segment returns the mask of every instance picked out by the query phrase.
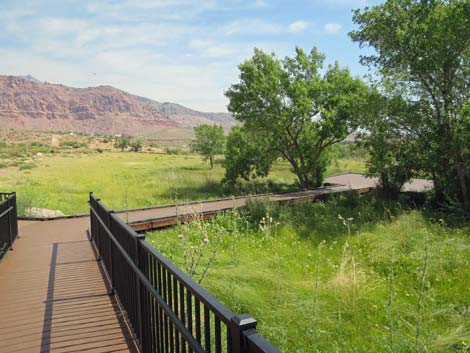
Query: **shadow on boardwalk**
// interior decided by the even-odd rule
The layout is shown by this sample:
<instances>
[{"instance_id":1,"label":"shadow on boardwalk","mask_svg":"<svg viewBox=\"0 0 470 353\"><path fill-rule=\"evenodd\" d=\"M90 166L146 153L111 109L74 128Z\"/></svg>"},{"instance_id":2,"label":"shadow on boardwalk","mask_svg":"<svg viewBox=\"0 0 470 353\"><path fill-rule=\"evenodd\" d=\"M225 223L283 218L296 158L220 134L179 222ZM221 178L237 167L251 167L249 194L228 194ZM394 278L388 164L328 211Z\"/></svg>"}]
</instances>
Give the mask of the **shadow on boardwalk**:
<instances>
[{"instance_id":1,"label":"shadow on boardwalk","mask_svg":"<svg viewBox=\"0 0 470 353\"><path fill-rule=\"evenodd\" d=\"M0 265L0 316L0 352L10 353L27 352L137 352L132 338L114 298L109 296L109 292L100 263L96 259L85 233L88 219L82 220L66 220L50 222L20 222L21 238L17 241L15 250L9 254Z\"/></svg>"}]
</instances>

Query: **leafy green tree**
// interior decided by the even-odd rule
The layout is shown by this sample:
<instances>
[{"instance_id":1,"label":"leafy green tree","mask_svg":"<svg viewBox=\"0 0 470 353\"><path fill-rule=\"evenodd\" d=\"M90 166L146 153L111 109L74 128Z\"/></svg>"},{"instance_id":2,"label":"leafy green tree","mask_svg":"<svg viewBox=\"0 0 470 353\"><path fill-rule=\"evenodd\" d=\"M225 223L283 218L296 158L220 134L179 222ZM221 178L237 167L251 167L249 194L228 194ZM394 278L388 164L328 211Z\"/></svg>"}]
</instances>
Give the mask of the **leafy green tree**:
<instances>
[{"instance_id":1,"label":"leafy green tree","mask_svg":"<svg viewBox=\"0 0 470 353\"><path fill-rule=\"evenodd\" d=\"M114 144L114 147L120 149L122 153L129 145L130 143L130 141L128 138L124 137L117 137Z\"/></svg>"},{"instance_id":2,"label":"leafy green tree","mask_svg":"<svg viewBox=\"0 0 470 353\"><path fill-rule=\"evenodd\" d=\"M143 142L140 140L135 140L131 142L130 143L129 145L132 152L137 152L141 151L143 146Z\"/></svg>"},{"instance_id":3,"label":"leafy green tree","mask_svg":"<svg viewBox=\"0 0 470 353\"><path fill-rule=\"evenodd\" d=\"M329 163L328 150L331 146L345 138L358 124L362 108L365 103L367 88L361 80L352 77L347 69L339 67L338 63L329 66L324 74L320 74L325 57L314 48L309 54L296 47L296 56L280 60L273 54L268 54L256 48L254 56L240 65L240 82L232 85L226 93L230 101L228 109L237 120L244 123L243 131L250 136L251 143L238 146L236 159L232 154L232 149L227 150L226 157L230 162L238 161L238 167L228 163L226 179L238 176L247 177L253 169L262 174L268 173L270 164L279 157L288 161L297 177L301 187L307 188L320 185L323 180L323 175ZM254 151L243 151L244 146L250 150L254 143L261 145L263 153L257 156L253 156ZM232 173L239 168L239 175Z\"/></svg>"},{"instance_id":4,"label":"leafy green tree","mask_svg":"<svg viewBox=\"0 0 470 353\"><path fill-rule=\"evenodd\" d=\"M235 182L239 177L247 180L258 177L264 177L268 175L273 161L278 158L278 154L271 151L267 139L260 138L251 133L244 126L234 126L227 139L227 144L225 154L224 166L226 170L225 175L225 181L231 183Z\"/></svg>"},{"instance_id":5,"label":"leafy green tree","mask_svg":"<svg viewBox=\"0 0 470 353\"><path fill-rule=\"evenodd\" d=\"M421 122L414 128L422 154L423 170L432 176L438 198L442 200L447 198L459 200L465 209L470 210L470 163L468 151L470 142L467 105L470 99L470 1L448 0L388 0L383 4L355 11L353 20L360 28L350 33L351 38L363 47L368 46L374 49L373 54L361 56L362 63L378 69L387 85L392 88L410 102L420 107L420 117L413 117Z\"/></svg>"},{"instance_id":6,"label":"leafy green tree","mask_svg":"<svg viewBox=\"0 0 470 353\"><path fill-rule=\"evenodd\" d=\"M191 150L203 156L204 160L209 160L212 169L215 155L224 153L225 147L226 139L223 127L218 125L208 125L204 124L194 128L195 132L195 141L191 145Z\"/></svg>"},{"instance_id":7,"label":"leafy green tree","mask_svg":"<svg viewBox=\"0 0 470 353\"><path fill-rule=\"evenodd\" d=\"M379 177L379 189L386 198L397 199L404 184L419 172L419 150L417 143L416 135L407 128L407 123L416 116L416 107L410 105L399 96L388 97L372 89L368 101L369 116L363 123L366 130L360 135L358 145L367 149L369 153L369 158L367 162L368 175Z\"/></svg>"}]
</instances>

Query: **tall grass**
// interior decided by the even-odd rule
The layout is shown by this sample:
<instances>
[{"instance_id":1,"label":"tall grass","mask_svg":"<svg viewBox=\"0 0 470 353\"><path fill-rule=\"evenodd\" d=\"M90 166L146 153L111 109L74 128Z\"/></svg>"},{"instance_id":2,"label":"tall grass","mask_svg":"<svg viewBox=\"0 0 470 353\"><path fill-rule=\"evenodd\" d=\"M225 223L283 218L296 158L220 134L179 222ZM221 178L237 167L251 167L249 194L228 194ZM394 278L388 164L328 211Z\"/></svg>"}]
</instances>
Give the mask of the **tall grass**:
<instances>
[{"instance_id":1,"label":"tall grass","mask_svg":"<svg viewBox=\"0 0 470 353\"><path fill-rule=\"evenodd\" d=\"M226 213L205 224L209 235L224 234L220 248L202 285L237 313L248 312L258 320L261 333L285 352L464 352L469 350L470 333L468 284L470 280L469 238L470 226L451 227L403 204L385 203L371 196L336 198L326 203L308 204L292 206L252 205L250 209L270 211L264 220L246 210ZM178 227L146 236L152 244L178 265L183 262L177 236L182 228ZM197 231L196 225L187 224L186 232ZM348 223L337 218L340 213L344 220L352 218ZM236 237L238 243L234 247L232 237Z\"/></svg>"}]
</instances>

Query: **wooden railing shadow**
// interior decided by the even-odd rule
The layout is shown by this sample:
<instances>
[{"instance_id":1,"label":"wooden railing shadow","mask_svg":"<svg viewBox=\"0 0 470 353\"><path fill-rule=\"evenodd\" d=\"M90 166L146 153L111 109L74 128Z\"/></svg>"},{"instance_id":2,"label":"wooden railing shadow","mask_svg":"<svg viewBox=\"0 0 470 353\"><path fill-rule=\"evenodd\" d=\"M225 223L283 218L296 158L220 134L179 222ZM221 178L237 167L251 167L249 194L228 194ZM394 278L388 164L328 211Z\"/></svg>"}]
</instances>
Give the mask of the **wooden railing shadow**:
<instances>
[{"instance_id":1,"label":"wooden railing shadow","mask_svg":"<svg viewBox=\"0 0 470 353\"><path fill-rule=\"evenodd\" d=\"M40 353L55 351L75 352L92 350L105 352L124 349L134 352L138 352L115 298L109 295L109 288L105 279L105 273L100 262L98 262L99 271L96 270L96 259L80 260L83 252L90 251L89 241L53 243L46 297L44 303L44 315L42 325ZM24 311L23 315L28 315L28 311ZM23 346L18 352L26 348Z\"/></svg>"}]
</instances>

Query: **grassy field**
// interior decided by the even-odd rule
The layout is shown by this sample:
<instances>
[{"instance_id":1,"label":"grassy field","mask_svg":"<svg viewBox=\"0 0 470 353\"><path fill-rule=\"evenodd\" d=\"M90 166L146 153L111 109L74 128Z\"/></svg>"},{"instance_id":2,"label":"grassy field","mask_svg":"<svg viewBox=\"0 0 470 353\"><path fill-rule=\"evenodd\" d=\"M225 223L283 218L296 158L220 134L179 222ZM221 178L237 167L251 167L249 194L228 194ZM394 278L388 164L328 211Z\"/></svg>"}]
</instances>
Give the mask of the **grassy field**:
<instances>
[{"instance_id":1,"label":"grassy field","mask_svg":"<svg viewBox=\"0 0 470 353\"><path fill-rule=\"evenodd\" d=\"M236 313L249 313L258 320L261 333L286 353L331 352L470 352L470 258L469 225L438 216L408 207L406 203L385 204L371 196L349 196L326 203L277 207L272 205L252 203L248 210L229 212L210 222L196 222L147 235L147 240L197 280L203 280L201 284ZM184 149L166 151L158 147L147 146L153 153L116 152L109 139L82 136L8 133L5 142L0 141L0 191L18 191L19 211L24 214L30 206L58 210L68 214L87 212L88 191L93 191L111 208L122 209L240 194L284 190L295 187L295 179L287 163L276 163L268 178L228 187L221 184L224 172L220 158L212 170L199 156L181 153ZM327 171L328 175L346 172L365 172L363 152L355 152L344 146L335 151L336 157ZM205 271L213 253L216 259ZM194 266L199 255L203 255L198 266Z\"/></svg>"},{"instance_id":2,"label":"grassy field","mask_svg":"<svg viewBox=\"0 0 470 353\"><path fill-rule=\"evenodd\" d=\"M213 170L197 155L180 155L121 152L108 152L98 153L94 151L78 152L44 154L40 157L35 156L24 159L15 165L0 169L0 190L9 191L17 191L20 212L32 206L60 210L66 214L86 212L88 192L92 191L104 200L106 204L115 209L121 209L146 206L191 200L212 198L237 193L257 192L289 188L295 179L286 163L276 164L268 179L261 179L252 184L243 183L227 190L220 184L224 171L219 159ZM331 165L329 175L345 171L360 172L364 170L364 164L361 160L341 159Z\"/></svg>"},{"instance_id":3,"label":"grassy field","mask_svg":"<svg viewBox=\"0 0 470 353\"><path fill-rule=\"evenodd\" d=\"M322 352L470 352L470 258L469 225L461 225L457 228L447 226L446 221L419 210L409 210L402 204L384 204L370 196L358 198L351 196L323 203L278 207L252 204L250 213L241 211L227 213L210 222L198 222L148 234L147 240L197 280L201 279L214 252L215 260L206 273L201 284L236 313L248 313L258 320L260 332L284 352L293 353ZM199 255L203 255L199 266L194 266Z\"/></svg>"}]
</instances>

